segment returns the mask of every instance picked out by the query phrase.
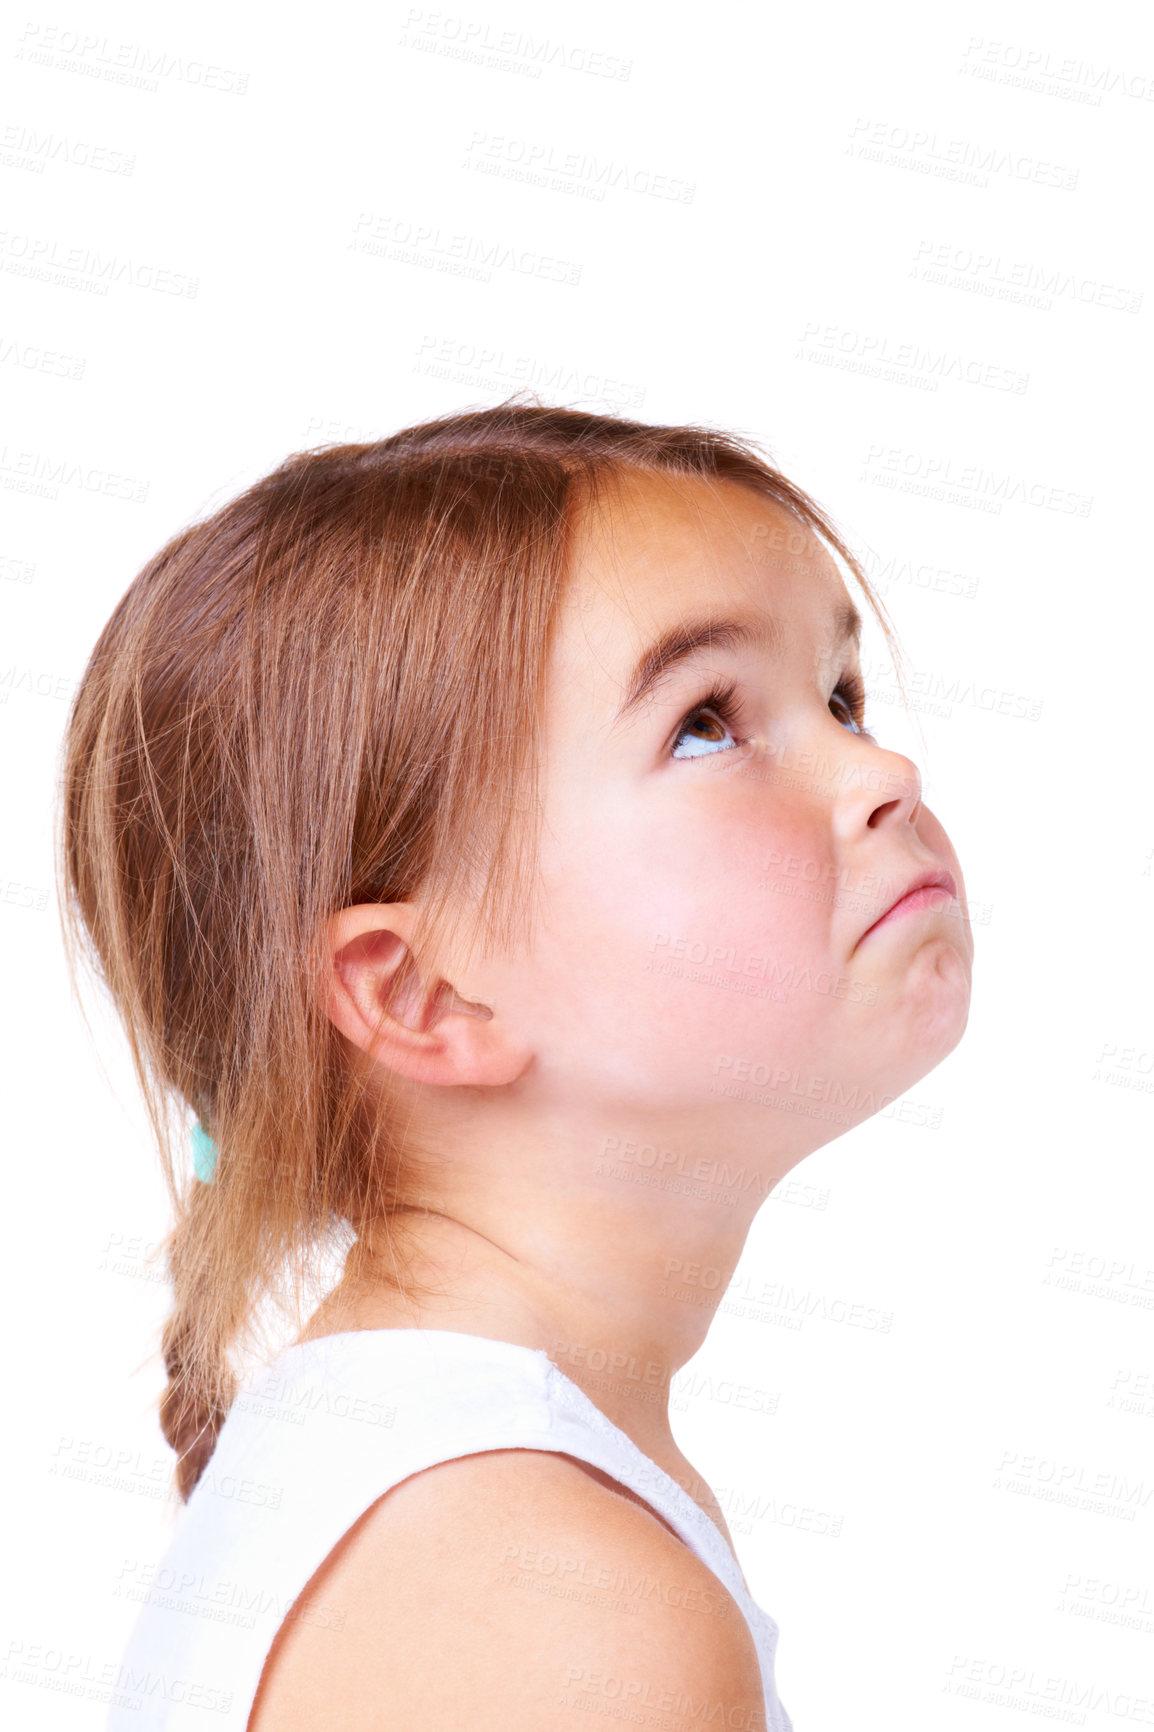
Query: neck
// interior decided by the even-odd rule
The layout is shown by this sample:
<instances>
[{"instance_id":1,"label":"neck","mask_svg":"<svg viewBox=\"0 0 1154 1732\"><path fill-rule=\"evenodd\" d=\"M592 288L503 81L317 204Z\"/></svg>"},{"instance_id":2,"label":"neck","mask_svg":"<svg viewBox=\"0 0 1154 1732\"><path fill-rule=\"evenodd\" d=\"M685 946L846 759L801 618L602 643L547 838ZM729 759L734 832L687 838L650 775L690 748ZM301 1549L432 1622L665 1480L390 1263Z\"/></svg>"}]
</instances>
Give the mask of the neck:
<instances>
[{"instance_id":1,"label":"neck","mask_svg":"<svg viewBox=\"0 0 1154 1732\"><path fill-rule=\"evenodd\" d=\"M686 1467L669 1428L670 1379L700 1348L741 1253L760 1196L708 1205L673 1191L624 1185L617 1177L609 1190L545 1192L529 1212L523 1190L517 1200L487 1189L483 1197L436 1209L411 1206L370 1225L349 1254L344 1277L313 1318L303 1338L350 1329L400 1327L454 1330L540 1349L652 1460ZM403 1271L406 1293L397 1289L397 1269Z\"/></svg>"}]
</instances>

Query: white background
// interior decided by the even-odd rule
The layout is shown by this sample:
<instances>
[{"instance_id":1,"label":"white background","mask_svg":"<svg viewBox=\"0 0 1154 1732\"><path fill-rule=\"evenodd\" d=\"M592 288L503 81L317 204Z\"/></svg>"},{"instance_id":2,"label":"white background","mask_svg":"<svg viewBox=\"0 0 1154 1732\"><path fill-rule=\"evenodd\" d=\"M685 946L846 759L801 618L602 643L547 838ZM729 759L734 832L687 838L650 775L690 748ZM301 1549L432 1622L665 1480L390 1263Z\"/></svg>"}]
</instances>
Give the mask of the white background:
<instances>
[{"instance_id":1,"label":"white background","mask_svg":"<svg viewBox=\"0 0 1154 1732\"><path fill-rule=\"evenodd\" d=\"M3 388L0 704L6 783L0 864L8 1118L5 1483L23 1539L4 1570L5 1714L18 1727L98 1727L101 1669L115 1665L136 1609L117 1584L160 1554L168 1534L157 1492L171 1460L154 1418L165 1293L146 1254L167 1225L165 1201L116 1029L98 1023L99 1059L67 991L52 885L50 813L65 707L100 627L140 564L173 532L300 447L368 436L530 386L550 400L745 431L834 514L875 577L899 629L919 700L911 725L876 665L870 714L882 741L913 755L965 869L977 944L972 1020L961 1046L904 1101L811 1158L759 1214L735 1279L735 1301L780 1283L776 1305L723 1310L679 1385L677 1438L720 1497L754 1595L781 1625L777 1683L799 1732L1017 1726L1031 1715L1097 1729L1154 1722L1154 1423L1150 955L1154 822L1150 807L1150 185L1154 42L1133 4L698 8L500 5L452 13L391 4L241 14L213 0L192 9L57 4L4 25L0 371Z\"/></svg>"}]
</instances>

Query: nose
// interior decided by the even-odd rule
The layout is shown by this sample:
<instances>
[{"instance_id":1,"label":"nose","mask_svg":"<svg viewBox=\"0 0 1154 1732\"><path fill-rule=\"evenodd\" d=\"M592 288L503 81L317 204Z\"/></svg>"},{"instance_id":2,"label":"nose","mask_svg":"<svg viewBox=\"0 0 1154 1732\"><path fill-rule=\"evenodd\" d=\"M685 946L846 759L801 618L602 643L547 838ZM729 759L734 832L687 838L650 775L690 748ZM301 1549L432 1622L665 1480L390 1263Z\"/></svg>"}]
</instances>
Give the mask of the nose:
<instances>
[{"instance_id":1,"label":"nose","mask_svg":"<svg viewBox=\"0 0 1154 1732\"><path fill-rule=\"evenodd\" d=\"M842 728L842 745L837 757L838 775L833 793L834 809L834 829L839 841L849 842L867 828L913 824L918 815L922 800L922 779L916 763L904 754L880 747L870 734L853 734Z\"/></svg>"}]
</instances>

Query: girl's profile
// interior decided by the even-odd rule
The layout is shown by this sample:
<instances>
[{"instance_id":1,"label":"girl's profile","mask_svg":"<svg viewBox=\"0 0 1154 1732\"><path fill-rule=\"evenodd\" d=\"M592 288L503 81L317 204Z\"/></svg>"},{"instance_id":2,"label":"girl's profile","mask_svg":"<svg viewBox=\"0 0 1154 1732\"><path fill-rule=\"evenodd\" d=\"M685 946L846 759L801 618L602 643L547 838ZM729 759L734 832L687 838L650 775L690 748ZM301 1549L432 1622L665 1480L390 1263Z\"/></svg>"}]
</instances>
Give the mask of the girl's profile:
<instances>
[{"instance_id":1,"label":"girl's profile","mask_svg":"<svg viewBox=\"0 0 1154 1732\"><path fill-rule=\"evenodd\" d=\"M269 1732L559 1728L632 1709L671 1726L791 1727L773 1669L789 1610L753 1600L716 1496L677 1446L669 1416L670 1379L700 1350L762 1200L801 1160L902 1094L954 1050L967 1024L973 947L960 864L911 761L868 732L853 581L889 639L892 629L860 566L823 510L744 439L701 426L661 426L518 400L428 421L379 441L300 453L161 549L123 593L93 651L69 718L60 801L60 868L72 955L91 961L127 1032L170 1190L172 1310L160 1343L169 1380L159 1411L180 1501L165 1570L241 1586L258 1613L188 1616L155 1592L139 1613L127 1658L164 1684L141 1711L111 1710L110 1729L217 1725ZM661 1150L684 1182L638 1183L637 1148ZM335 1252L341 1278L318 1291L318 1271ZM713 1271L707 1305L689 1271Z\"/></svg>"}]
</instances>

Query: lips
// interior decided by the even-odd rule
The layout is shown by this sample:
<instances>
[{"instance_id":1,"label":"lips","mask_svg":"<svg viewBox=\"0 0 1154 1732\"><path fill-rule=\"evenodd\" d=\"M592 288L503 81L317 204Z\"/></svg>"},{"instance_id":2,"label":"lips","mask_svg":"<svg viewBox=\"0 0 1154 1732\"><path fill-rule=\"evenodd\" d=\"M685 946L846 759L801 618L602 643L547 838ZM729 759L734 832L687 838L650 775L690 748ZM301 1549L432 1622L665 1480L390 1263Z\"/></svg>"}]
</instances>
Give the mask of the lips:
<instances>
[{"instance_id":1,"label":"lips","mask_svg":"<svg viewBox=\"0 0 1154 1732\"><path fill-rule=\"evenodd\" d=\"M862 935L863 938L878 927L891 914L918 892L936 889L944 890L949 896L956 898L958 893L956 882L952 874L945 868L937 868L923 871L908 883L901 893L886 906Z\"/></svg>"}]
</instances>

